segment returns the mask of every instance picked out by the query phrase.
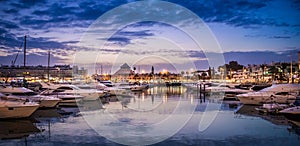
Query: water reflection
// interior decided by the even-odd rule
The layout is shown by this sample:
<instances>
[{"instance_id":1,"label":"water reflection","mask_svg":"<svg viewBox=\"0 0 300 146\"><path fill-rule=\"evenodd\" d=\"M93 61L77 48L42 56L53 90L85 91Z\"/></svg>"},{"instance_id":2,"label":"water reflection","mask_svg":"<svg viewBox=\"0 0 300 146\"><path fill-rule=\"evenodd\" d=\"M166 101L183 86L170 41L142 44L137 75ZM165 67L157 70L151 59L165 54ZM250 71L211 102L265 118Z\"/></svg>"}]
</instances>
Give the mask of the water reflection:
<instances>
[{"instance_id":1,"label":"water reflection","mask_svg":"<svg viewBox=\"0 0 300 146\"><path fill-rule=\"evenodd\" d=\"M120 137L120 140L134 140L130 137L140 134L141 136L151 130L147 126L163 120L171 113L175 110L179 100L184 101L184 106L181 110L193 109L193 116L188 122L185 127L172 137L158 144L161 145L182 145L197 145L201 144L206 145L252 145L254 141L258 141L257 145L271 145L283 141L282 144L295 144L299 143L299 139L295 138L300 133L299 122L291 121L286 120L283 116L275 115L262 114L255 110L255 106L242 106L238 101L223 101L223 97L215 95L206 97L205 101L200 99L199 93L189 90L184 87L155 87L142 92L132 92L129 96L119 97L120 96L109 97L109 102L104 104L99 100L82 102L76 107L66 107L58 109L49 109L39 110L33 114L29 120L10 120L0 121L0 145L9 145L16 144L23 145L24 141L32 145L81 145L90 144L107 145L116 144L103 137L99 136L87 123L83 117L83 114L89 114L93 116L96 112L110 112L116 120L112 122L101 120L94 121L108 128L102 129L104 133L113 137L118 137L123 132L118 129L113 129L113 127L119 127L124 130L124 127L138 128L139 131L130 133L125 137ZM199 122L203 116L204 111L206 111L207 104L222 104L218 115L209 128L202 132L198 131ZM177 121L176 120L169 122L167 126L172 127ZM11 140L11 138L20 139L19 141ZM155 136L161 136L158 132ZM78 110L83 108L83 111ZM185 110L184 114L188 113Z\"/></svg>"},{"instance_id":2,"label":"water reflection","mask_svg":"<svg viewBox=\"0 0 300 146\"><path fill-rule=\"evenodd\" d=\"M295 121L289 120L289 126L291 126L287 128L288 131L292 133L294 133L300 136L300 122L299 121Z\"/></svg>"},{"instance_id":3,"label":"water reflection","mask_svg":"<svg viewBox=\"0 0 300 146\"><path fill-rule=\"evenodd\" d=\"M258 117L268 121L274 124L279 125L288 125L288 121L283 115L277 114L267 114L261 113L257 110L255 108L259 107L257 106L247 105L243 105L237 110L236 114L238 115L236 115L237 117L243 115L255 117Z\"/></svg>"},{"instance_id":4,"label":"water reflection","mask_svg":"<svg viewBox=\"0 0 300 146\"><path fill-rule=\"evenodd\" d=\"M22 138L27 137L31 134L42 132L30 121L28 120L3 120L1 121L0 122L0 139L18 139Z\"/></svg>"}]
</instances>

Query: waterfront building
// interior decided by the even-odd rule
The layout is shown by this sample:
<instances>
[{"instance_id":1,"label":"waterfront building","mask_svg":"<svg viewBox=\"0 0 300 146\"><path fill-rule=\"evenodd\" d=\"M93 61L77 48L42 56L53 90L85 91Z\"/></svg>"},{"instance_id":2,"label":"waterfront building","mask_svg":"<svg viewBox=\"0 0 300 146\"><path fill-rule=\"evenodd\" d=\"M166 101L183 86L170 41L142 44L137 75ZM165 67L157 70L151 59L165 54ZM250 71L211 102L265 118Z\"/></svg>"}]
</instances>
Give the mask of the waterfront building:
<instances>
[{"instance_id":1,"label":"waterfront building","mask_svg":"<svg viewBox=\"0 0 300 146\"><path fill-rule=\"evenodd\" d=\"M48 72L48 67L39 65L37 66L27 66L24 68L25 67L15 66L10 66L2 65L0 68L0 77L2 81L8 81L14 79L12 78L17 78L24 77L28 80L47 80ZM49 67L49 74L51 79L49 80L71 80L72 78L72 67L71 69L70 65L55 65Z\"/></svg>"}]
</instances>

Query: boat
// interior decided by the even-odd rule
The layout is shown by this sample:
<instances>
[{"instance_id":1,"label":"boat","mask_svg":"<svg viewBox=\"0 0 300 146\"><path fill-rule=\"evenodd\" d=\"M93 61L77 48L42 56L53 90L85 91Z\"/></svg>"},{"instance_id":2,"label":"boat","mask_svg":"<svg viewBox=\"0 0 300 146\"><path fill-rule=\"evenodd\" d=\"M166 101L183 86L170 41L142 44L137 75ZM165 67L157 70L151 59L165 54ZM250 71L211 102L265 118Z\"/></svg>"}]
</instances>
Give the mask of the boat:
<instances>
[{"instance_id":1,"label":"boat","mask_svg":"<svg viewBox=\"0 0 300 146\"><path fill-rule=\"evenodd\" d=\"M150 87L146 84L141 84L143 85L135 85L130 88L131 91L142 91L147 89Z\"/></svg>"},{"instance_id":2,"label":"boat","mask_svg":"<svg viewBox=\"0 0 300 146\"><path fill-rule=\"evenodd\" d=\"M104 91L111 96L128 96L130 91L128 90L123 89L116 87L106 87Z\"/></svg>"},{"instance_id":3,"label":"boat","mask_svg":"<svg viewBox=\"0 0 300 146\"><path fill-rule=\"evenodd\" d=\"M242 89L235 89L237 88L233 89L229 88L230 89L224 89L223 91L226 97L236 97L236 95L248 93L253 91L252 90Z\"/></svg>"},{"instance_id":4,"label":"boat","mask_svg":"<svg viewBox=\"0 0 300 146\"><path fill-rule=\"evenodd\" d=\"M287 108L278 112L281 114L282 114L288 119L295 121L300 121L300 106L294 106L296 107Z\"/></svg>"},{"instance_id":5,"label":"boat","mask_svg":"<svg viewBox=\"0 0 300 146\"><path fill-rule=\"evenodd\" d=\"M95 100L100 99L98 98L104 96L105 93L102 91L100 91L95 89L89 88L91 89L83 89L78 87L74 85L61 85L55 90L62 90L62 93L69 94L73 95L73 94L82 96L84 97L83 100Z\"/></svg>"},{"instance_id":6,"label":"boat","mask_svg":"<svg viewBox=\"0 0 300 146\"><path fill-rule=\"evenodd\" d=\"M216 84L218 85L213 85L205 88L205 92L225 92L223 91L231 89L233 88L228 85L224 84Z\"/></svg>"},{"instance_id":7,"label":"boat","mask_svg":"<svg viewBox=\"0 0 300 146\"><path fill-rule=\"evenodd\" d=\"M98 82L101 83L105 85L107 87L113 87L114 86L111 81L106 80L102 80Z\"/></svg>"},{"instance_id":8,"label":"boat","mask_svg":"<svg viewBox=\"0 0 300 146\"><path fill-rule=\"evenodd\" d=\"M54 107L62 100L60 99L52 96L48 96L40 95L31 90L24 87L15 87L9 86L11 87L5 87L7 88L0 89L0 93L6 94L7 98L19 98L21 99L39 103L40 107L43 107L50 108Z\"/></svg>"},{"instance_id":9,"label":"boat","mask_svg":"<svg viewBox=\"0 0 300 146\"><path fill-rule=\"evenodd\" d=\"M183 83L182 85L188 88L188 89L195 90L199 90L199 85L201 84L197 83Z\"/></svg>"},{"instance_id":10,"label":"boat","mask_svg":"<svg viewBox=\"0 0 300 146\"><path fill-rule=\"evenodd\" d=\"M77 101L79 102L84 98L83 96L72 93L68 93L64 92L66 90L54 89L56 90L51 89L47 89L40 93L42 95L50 96L48 95L54 96L61 99L61 101L57 104L60 106L77 106Z\"/></svg>"},{"instance_id":11,"label":"boat","mask_svg":"<svg viewBox=\"0 0 300 146\"><path fill-rule=\"evenodd\" d=\"M264 104L263 105L263 106L255 108L256 110L262 113L273 113L277 114L279 111L289 107L290 106L286 104L270 103L266 103Z\"/></svg>"},{"instance_id":12,"label":"boat","mask_svg":"<svg viewBox=\"0 0 300 146\"><path fill-rule=\"evenodd\" d=\"M42 84L44 89L49 90L51 89L52 90L57 93L60 92L59 94L62 95L79 95L84 97L83 100L96 100L105 95L105 92L101 90L97 90L95 85L95 89L94 86L90 85L79 85L83 88L79 88L78 86L69 84L54 84L52 85L48 83L49 84L44 84L46 83Z\"/></svg>"},{"instance_id":13,"label":"boat","mask_svg":"<svg viewBox=\"0 0 300 146\"><path fill-rule=\"evenodd\" d=\"M297 84L275 84L271 86L256 92L251 92L237 95L237 98L244 104L257 105L261 105L264 103L271 103L269 102L276 103L282 103L289 104L295 102L296 98L296 96L300 90L300 86Z\"/></svg>"},{"instance_id":14,"label":"boat","mask_svg":"<svg viewBox=\"0 0 300 146\"><path fill-rule=\"evenodd\" d=\"M34 102L28 102L20 100L15 99L17 100L8 99L5 95L1 94L0 101L0 119L15 118L26 118L30 116L38 109L39 106L40 105Z\"/></svg>"},{"instance_id":15,"label":"boat","mask_svg":"<svg viewBox=\"0 0 300 146\"><path fill-rule=\"evenodd\" d=\"M96 89L99 90L103 90L108 87L106 85L102 83L98 83L96 86Z\"/></svg>"},{"instance_id":16,"label":"boat","mask_svg":"<svg viewBox=\"0 0 300 146\"><path fill-rule=\"evenodd\" d=\"M116 85L114 86L120 89L130 90L133 86L133 85L128 84L130 83L123 82L121 83L114 84Z\"/></svg>"}]
</instances>

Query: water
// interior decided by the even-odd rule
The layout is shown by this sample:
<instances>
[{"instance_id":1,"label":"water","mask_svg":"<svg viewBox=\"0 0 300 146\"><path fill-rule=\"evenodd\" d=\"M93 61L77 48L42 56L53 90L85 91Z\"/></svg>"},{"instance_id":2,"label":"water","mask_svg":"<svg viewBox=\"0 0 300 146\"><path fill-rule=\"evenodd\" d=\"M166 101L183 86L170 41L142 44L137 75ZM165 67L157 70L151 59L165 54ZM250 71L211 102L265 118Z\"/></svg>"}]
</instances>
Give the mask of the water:
<instances>
[{"instance_id":1,"label":"water","mask_svg":"<svg viewBox=\"0 0 300 146\"><path fill-rule=\"evenodd\" d=\"M222 102L221 97L214 95L205 99L199 100L199 94L188 90L183 87L165 88L167 87L156 87L144 92L133 93L130 97L115 97L116 102L112 97L110 102L104 105L104 109L100 102L82 102L80 108L66 107L59 109L48 109L38 110L30 119L12 120L0 120L0 145L110 145L133 144L149 144L153 143L157 145L300 145L300 140L299 133L300 129L283 117L279 115L262 115L256 112L253 106L243 106L239 103L229 102ZM216 117L212 116L216 113Z\"/></svg>"}]
</instances>

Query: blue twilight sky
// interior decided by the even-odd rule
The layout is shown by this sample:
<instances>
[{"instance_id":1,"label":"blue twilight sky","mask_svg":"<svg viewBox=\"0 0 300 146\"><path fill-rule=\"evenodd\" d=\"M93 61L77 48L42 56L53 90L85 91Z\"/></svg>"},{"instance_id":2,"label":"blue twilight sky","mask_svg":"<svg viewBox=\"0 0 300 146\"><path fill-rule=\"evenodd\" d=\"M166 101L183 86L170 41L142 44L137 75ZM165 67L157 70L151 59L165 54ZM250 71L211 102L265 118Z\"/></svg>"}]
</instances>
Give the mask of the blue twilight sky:
<instances>
[{"instance_id":1,"label":"blue twilight sky","mask_svg":"<svg viewBox=\"0 0 300 146\"><path fill-rule=\"evenodd\" d=\"M169 66L182 69L194 68L185 64L187 59L195 64L195 68L203 69L208 67L206 55L181 28L174 27L175 25L149 21L132 23L120 28L111 37L102 37L121 21L126 20L126 13L116 13L110 16L110 21L107 25L91 29L91 25L98 21L102 15L124 5L133 2L129 0L93 1L82 0L78 2L54 0L33 0L29 1L24 0L14 1L0 1L0 64L10 65L16 54L20 51L16 64L21 66L23 62L22 50L19 48L23 41L23 36L27 34L28 65L47 65L47 51L51 50L51 64L72 64L75 58L81 57L80 62L75 62L86 67L93 66L99 67L99 65L108 66L119 65L128 61L130 65L138 66L150 69L149 63L159 69ZM172 0L168 1L193 12L209 27L221 47L226 63L233 60L245 65L249 64L268 63L272 61L290 61L291 57L295 62L298 58L297 53L300 49L300 2L296 0L285 0L263 1L258 0L244 1L217 0L209 1ZM183 17L182 11L178 10L178 15L173 15L169 18L165 18L172 10L166 8L157 10L162 19L175 19L178 25L184 27L194 22ZM135 9L138 16L148 15L147 8L154 9L159 1L146 1L146 6L137 5L128 9ZM84 41L88 34L93 34L89 36L93 38L88 44ZM100 40L107 41L103 47L96 43ZM206 53L219 53L208 47ZM91 57L97 51L102 53L95 58ZM161 56L171 56L176 59L165 58ZM137 58L144 54L143 59ZM194 28L199 24L193 24ZM84 52L83 54L77 52Z\"/></svg>"}]
</instances>

